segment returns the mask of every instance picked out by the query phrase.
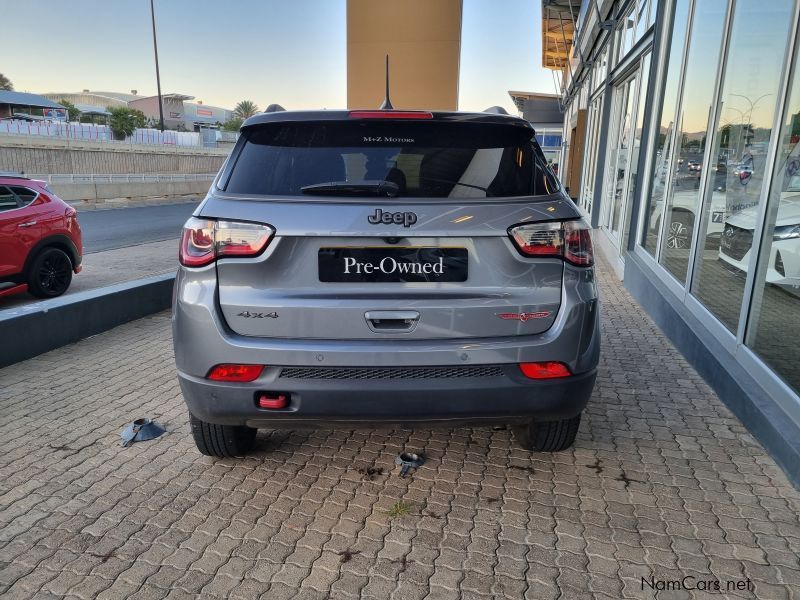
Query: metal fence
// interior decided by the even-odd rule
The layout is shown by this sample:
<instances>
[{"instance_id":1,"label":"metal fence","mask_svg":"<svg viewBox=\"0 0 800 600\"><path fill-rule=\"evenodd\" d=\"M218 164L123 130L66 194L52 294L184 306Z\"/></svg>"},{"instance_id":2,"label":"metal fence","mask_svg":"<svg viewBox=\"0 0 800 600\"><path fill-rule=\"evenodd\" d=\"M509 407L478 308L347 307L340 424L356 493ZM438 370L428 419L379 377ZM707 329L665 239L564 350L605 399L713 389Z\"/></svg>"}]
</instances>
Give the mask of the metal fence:
<instances>
[{"instance_id":1,"label":"metal fence","mask_svg":"<svg viewBox=\"0 0 800 600\"><path fill-rule=\"evenodd\" d=\"M115 140L110 128L106 125L79 123L66 123L46 121L32 122L16 119L2 119L0 123L0 135L9 135L64 139L99 143L186 147L218 147L234 143L238 137L238 132L231 132L209 129L204 129L200 132L167 130L163 132L150 128L137 129L124 140Z\"/></svg>"},{"instance_id":2,"label":"metal fence","mask_svg":"<svg viewBox=\"0 0 800 600\"><path fill-rule=\"evenodd\" d=\"M57 184L74 183L78 184L93 183L150 183L196 181L211 181L217 174L212 174L59 174L37 175L25 175L33 179L42 180L50 184Z\"/></svg>"}]
</instances>

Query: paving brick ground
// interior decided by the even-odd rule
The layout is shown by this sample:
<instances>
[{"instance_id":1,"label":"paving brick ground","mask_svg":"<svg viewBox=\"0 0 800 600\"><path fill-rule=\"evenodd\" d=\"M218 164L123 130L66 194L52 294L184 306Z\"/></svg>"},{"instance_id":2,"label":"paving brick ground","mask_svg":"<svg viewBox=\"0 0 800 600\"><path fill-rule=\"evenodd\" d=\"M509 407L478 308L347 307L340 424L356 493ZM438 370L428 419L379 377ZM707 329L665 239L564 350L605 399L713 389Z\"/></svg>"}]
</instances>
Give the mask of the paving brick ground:
<instances>
[{"instance_id":1,"label":"paving brick ground","mask_svg":"<svg viewBox=\"0 0 800 600\"><path fill-rule=\"evenodd\" d=\"M516 447L509 432L487 428L260 432L258 453L241 460L213 460L199 455L193 446L173 368L168 314L155 315L0 371L0 592L4 597L151 598L389 598L646 598L733 597L769 599L800 598L800 496L765 452L674 349L614 279L602 269L604 351L597 387L573 451L533 456ZM142 415L156 417L169 432L157 441L120 448L118 434L126 423ZM402 448L423 449L429 460L412 478L399 479L392 460ZM663 586L689 575L689 584L720 580L722 592L653 592L641 579ZM746 584L750 590L727 591L727 582Z\"/></svg>"}]
</instances>

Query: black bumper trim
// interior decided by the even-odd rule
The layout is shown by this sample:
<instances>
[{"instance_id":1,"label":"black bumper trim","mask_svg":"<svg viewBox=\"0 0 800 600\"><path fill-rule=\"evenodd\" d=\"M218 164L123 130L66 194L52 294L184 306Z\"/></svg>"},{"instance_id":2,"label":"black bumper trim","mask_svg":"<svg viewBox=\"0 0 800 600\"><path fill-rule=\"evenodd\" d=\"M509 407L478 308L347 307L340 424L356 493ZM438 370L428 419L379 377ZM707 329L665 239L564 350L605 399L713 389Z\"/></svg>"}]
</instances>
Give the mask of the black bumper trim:
<instances>
[{"instance_id":1,"label":"black bumper trim","mask_svg":"<svg viewBox=\"0 0 800 600\"><path fill-rule=\"evenodd\" d=\"M219 383L179 374L180 385L189 410L200 419L211 423L270 428L289 428L303 424L329 428L333 422L355 423L510 422L532 419L545 421L572 418L583 410L591 396L596 376L596 370L566 378L549 380L529 380L511 366L506 366L506 377L445 379L365 380L279 380L271 383L257 382L242 384ZM290 395L290 406L281 410L265 410L257 407L256 398L259 392L279 392Z\"/></svg>"}]
</instances>

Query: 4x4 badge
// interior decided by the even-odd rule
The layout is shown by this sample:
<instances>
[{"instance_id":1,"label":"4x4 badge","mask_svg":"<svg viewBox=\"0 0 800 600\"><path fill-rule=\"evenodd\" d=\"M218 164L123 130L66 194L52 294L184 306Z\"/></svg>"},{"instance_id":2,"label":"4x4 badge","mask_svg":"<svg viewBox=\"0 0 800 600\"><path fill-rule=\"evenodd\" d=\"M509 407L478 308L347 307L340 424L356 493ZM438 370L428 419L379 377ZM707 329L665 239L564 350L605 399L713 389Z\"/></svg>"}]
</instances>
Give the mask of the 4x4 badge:
<instances>
[{"instance_id":1,"label":"4x4 badge","mask_svg":"<svg viewBox=\"0 0 800 600\"><path fill-rule=\"evenodd\" d=\"M257 312L244 311L235 315L237 316L245 318L257 318L261 319L266 318L274 318L272 319L278 318L277 312L273 312L267 313Z\"/></svg>"},{"instance_id":2,"label":"4x4 badge","mask_svg":"<svg viewBox=\"0 0 800 600\"><path fill-rule=\"evenodd\" d=\"M407 228L417 222L417 215L413 212L397 212L393 213L377 208L374 214L368 216L368 222L371 224L401 224Z\"/></svg>"}]
</instances>

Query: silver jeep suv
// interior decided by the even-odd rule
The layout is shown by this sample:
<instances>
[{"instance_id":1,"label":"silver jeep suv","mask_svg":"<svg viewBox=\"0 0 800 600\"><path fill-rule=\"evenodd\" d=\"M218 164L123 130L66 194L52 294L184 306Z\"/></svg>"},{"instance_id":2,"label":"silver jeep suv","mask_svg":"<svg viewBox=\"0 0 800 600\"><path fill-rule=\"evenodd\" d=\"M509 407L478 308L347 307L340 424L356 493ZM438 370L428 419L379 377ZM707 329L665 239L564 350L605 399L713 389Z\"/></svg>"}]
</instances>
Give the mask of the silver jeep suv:
<instances>
[{"instance_id":1,"label":"silver jeep suv","mask_svg":"<svg viewBox=\"0 0 800 600\"><path fill-rule=\"evenodd\" d=\"M332 428L342 423L498 423L511 425L519 442L530 451L561 451L572 444L595 381L599 352L598 305L590 230L547 166L529 122L505 114L384 110L370 111L279 111L255 115L243 124L241 136L206 197L184 227L174 301L173 328L176 364L197 447L204 454L222 457L245 454L253 445L257 428L291 428L306 424Z\"/></svg>"}]
</instances>

